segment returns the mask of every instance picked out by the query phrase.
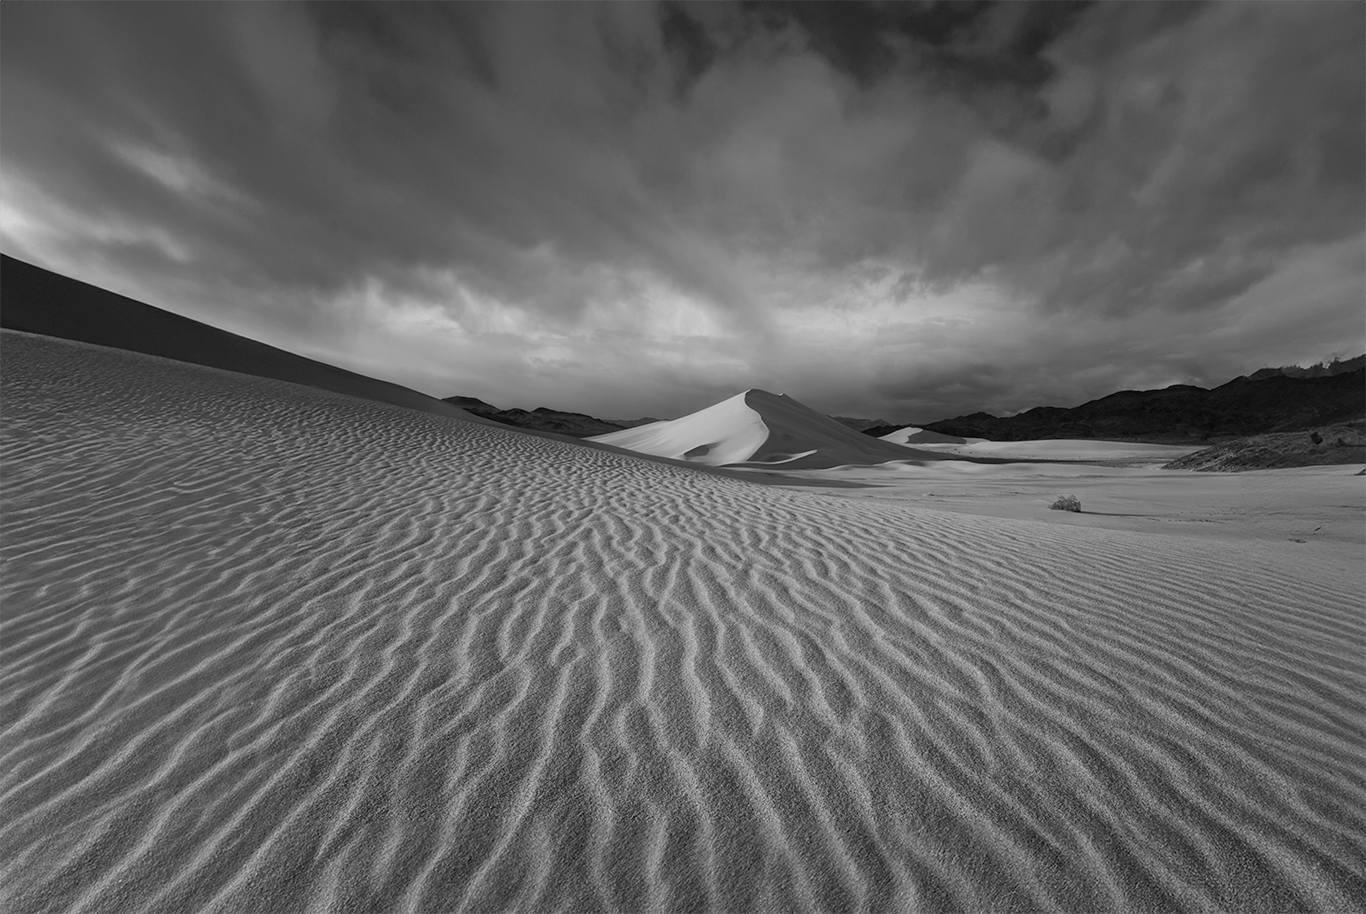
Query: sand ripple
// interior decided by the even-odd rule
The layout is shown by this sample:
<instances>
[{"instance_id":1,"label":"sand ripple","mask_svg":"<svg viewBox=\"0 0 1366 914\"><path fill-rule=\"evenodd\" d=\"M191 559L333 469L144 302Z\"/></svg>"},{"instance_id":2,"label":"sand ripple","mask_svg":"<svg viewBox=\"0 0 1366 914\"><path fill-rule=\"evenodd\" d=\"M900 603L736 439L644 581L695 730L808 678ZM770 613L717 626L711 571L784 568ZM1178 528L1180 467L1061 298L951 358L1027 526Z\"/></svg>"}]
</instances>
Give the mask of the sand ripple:
<instances>
[{"instance_id":1,"label":"sand ripple","mask_svg":"<svg viewBox=\"0 0 1366 914\"><path fill-rule=\"evenodd\" d=\"M753 484L212 369L4 332L3 361L0 903L10 911L667 910L1353 910L1366 900L1365 626L1359 573L1261 547L955 515Z\"/></svg>"}]
</instances>

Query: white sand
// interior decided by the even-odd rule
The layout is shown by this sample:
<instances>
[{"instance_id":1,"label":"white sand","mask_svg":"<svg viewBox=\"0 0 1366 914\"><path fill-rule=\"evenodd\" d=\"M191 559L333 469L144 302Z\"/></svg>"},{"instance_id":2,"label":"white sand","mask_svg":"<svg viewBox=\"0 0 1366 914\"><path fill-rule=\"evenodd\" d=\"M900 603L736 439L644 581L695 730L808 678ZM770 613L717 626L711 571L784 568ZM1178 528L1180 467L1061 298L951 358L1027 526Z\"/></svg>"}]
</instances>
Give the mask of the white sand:
<instances>
[{"instance_id":1,"label":"white sand","mask_svg":"<svg viewBox=\"0 0 1366 914\"><path fill-rule=\"evenodd\" d=\"M1090 439L1054 439L1019 441L993 441L977 438L960 439L960 443L929 440L917 441L913 435L910 441L916 448L951 455L969 457L990 457L1017 460L1069 460L1076 461L1119 460L1142 460L1146 462L1165 463L1201 449L1202 445L1170 445L1107 441ZM891 440L893 436L884 436L884 440Z\"/></svg>"},{"instance_id":2,"label":"white sand","mask_svg":"<svg viewBox=\"0 0 1366 914\"><path fill-rule=\"evenodd\" d=\"M857 432L784 395L753 389L676 420L666 420L587 439L629 451L712 466L746 465L792 469L874 464L911 457L933 460L943 459L941 455L925 452L908 453L906 449Z\"/></svg>"},{"instance_id":3,"label":"white sand","mask_svg":"<svg viewBox=\"0 0 1366 914\"><path fill-rule=\"evenodd\" d=\"M0 903L6 911L681 910L1360 910L1366 891L1362 569L1308 546L1124 531L927 510L894 498L770 487L321 391L87 346L4 333L0 352L3 642L0 646Z\"/></svg>"},{"instance_id":4,"label":"white sand","mask_svg":"<svg viewBox=\"0 0 1366 914\"><path fill-rule=\"evenodd\" d=\"M1366 479L1356 476L1359 466L1312 467L1225 474L1160 469L1156 466L1117 467L1072 463L975 464L962 461L909 462L869 467L844 467L785 474L794 483L840 482L846 486L829 494L984 516L1059 524L1263 543L1302 558L1307 550L1337 562L1344 579L1366 572ZM1062 494L1077 494L1084 510L1080 514L1049 510L1049 505Z\"/></svg>"}]
</instances>

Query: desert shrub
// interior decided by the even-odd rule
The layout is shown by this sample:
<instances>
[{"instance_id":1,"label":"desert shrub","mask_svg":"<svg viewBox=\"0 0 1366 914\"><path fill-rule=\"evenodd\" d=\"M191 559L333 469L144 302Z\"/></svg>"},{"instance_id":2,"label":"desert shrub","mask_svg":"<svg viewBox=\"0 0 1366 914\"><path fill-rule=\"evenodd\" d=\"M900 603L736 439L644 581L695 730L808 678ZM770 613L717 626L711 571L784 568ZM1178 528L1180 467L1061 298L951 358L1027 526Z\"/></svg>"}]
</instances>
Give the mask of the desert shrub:
<instances>
[{"instance_id":1,"label":"desert shrub","mask_svg":"<svg viewBox=\"0 0 1366 914\"><path fill-rule=\"evenodd\" d=\"M1322 443L1322 437L1317 431L1311 432L1310 438L1313 444L1317 445Z\"/></svg>"},{"instance_id":2,"label":"desert shrub","mask_svg":"<svg viewBox=\"0 0 1366 914\"><path fill-rule=\"evenodd\" d=\"M1080 513L1081 508L1079 499L1074 495L1069 494L1057 498L1050 506L1050 510L1059 510Z\"/></svg>"}]
</instances>

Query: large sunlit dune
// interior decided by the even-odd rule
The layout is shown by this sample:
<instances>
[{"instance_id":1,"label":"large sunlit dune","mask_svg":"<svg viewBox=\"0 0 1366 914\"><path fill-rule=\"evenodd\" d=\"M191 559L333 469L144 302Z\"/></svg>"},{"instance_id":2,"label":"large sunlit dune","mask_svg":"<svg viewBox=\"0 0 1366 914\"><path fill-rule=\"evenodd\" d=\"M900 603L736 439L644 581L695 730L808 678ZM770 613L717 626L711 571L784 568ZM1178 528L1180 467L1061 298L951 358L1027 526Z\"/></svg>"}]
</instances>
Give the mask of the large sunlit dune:
<instances>
[{"instance_id":1,"label":"large sunlit dune","mask_svg":"<svg viewBox=\"0 0 1366 914\"><path fill-rule=\"evenodd\" d=\"M1366 759L1360 568L1283 544L1172 536L931 511L900 502L770 486L312 388L100 347L5 331L0 337L0 547L4 636L0 646L0 906L7 911L526 911L1355 910L1366 896ZM731 457L776 459L778 450L743 453L754 425L717 444Z\"/></svg>"},{"instance_id":2,"label":"large sunlit dune","mask_svg":"<svg viewBox=\"0 0 1366 914\"><path fill-rule=\"evenodd\" d=\"M859 433L785 395L752 389L676 420L662 421L588 439L641 453L715 466L736 465L769 465L792 469L880 463L917 457L938 459L938 455L911 452Z\"/></svg>"}]
</instances>

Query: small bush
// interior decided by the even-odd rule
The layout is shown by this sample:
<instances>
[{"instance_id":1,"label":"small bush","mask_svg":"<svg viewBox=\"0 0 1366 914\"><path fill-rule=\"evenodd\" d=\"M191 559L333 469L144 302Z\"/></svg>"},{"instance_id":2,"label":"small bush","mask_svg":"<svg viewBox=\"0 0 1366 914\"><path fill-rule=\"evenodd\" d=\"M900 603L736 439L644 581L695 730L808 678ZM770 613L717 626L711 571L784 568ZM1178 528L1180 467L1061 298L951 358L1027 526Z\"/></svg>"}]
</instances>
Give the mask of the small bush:
<instances>
[{"instance_id":1,"label":"small bush","mask_svg":"<svg viewBox=\"0 0 1366 914\"><path fill-rule=\"evenodd\" d=\"M1317 431L1311 432L1310 438L1313 444L1317 445L1322 443L1322 437Z\"/></svg>"},{"instance_id":2,"label":"small bush","mask_svg":"<svg viewBox=\"0 0 1366 914\"><path fill-rule=\"evenodd\" d=\"M1059 510L1080 513L1081 507L1079 499L1074 495L1069 495L1071 494L1058 497L1050 506L1050 510Z\"/></svg>"}]
</instances>

